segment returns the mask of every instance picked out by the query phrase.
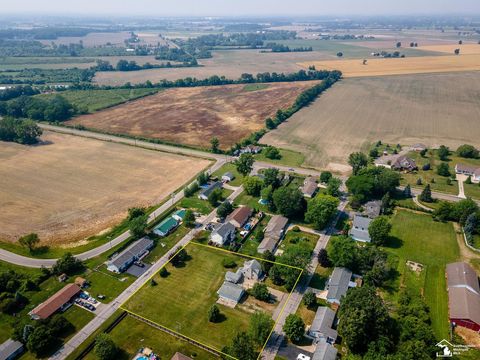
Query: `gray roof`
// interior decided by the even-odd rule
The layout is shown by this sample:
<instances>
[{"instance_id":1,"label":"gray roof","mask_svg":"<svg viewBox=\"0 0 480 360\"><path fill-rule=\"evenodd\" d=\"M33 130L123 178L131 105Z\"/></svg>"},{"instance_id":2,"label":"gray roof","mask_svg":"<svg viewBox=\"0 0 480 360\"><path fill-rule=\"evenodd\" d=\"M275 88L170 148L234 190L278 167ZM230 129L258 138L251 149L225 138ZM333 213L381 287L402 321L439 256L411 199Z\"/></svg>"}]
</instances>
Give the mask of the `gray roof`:
<instances>
[{"instance_id":1,"label":"gray roof","mask_svg":"<svg viewBox=\"0 0 480 360\"><path fill-rule=\"evenodd\" d=\"M0 359L3 360L8 358L12 355L23 349L23 345L21 342L12 340L13 339L9 339L4 342L4 343L0 344Z\"/></svg>"},{"instance_id":2,"label":"gray roof","mask_svg":"<svg viewBox=\"0 0 480 360\"><path fill-rule=\"evenodd\" d=\"M234 179L235 177L233 173L231 172L227 172L221 177L227 177L231 179Z\"/></svg>"},{"instance_id":3,"label":"gray roof","mask_svg":"<svg viewBox=\"0 0 480 360\"><path fill-rule=\"evenodd\" d=\"M221 236L223 238L233 231L234 233L235 231L235 226L229 222L228 222L221 224L215 228L212 234L217 234Z\"/></svg>"},{"instance_id":4,"label":"gray roof","mask_svg":"<svg viewBox=\"0 0 480 360\"><path fill-rule=\"evenodd\" d=\"M228 299L235 302L239 302L241 299L244 293L244 289L240 286L227 281L225 281L217 292L217 293L220 297Z\"/></svg>"},{"instance_id":5,"label":"gray roof","mask_svg":"<svg viewBox=\"0 0 480 360\"><path fill-rule=\"evenodd\" d=\"M218 182L212 182L208 187L201 191L201 195L202 195L208 198L208 197L214 190L218 188L222 188L222 183Z\"/></svg>"},{"instance_id":6,"label":"gray roof","mask_svg":"<svg viewBox=\"0 0 480 360\"><path fill-rule=\"evenodd\" d=\"M288 223L289 219L280 215L274 215L270 220L267 225L265 229L265 235L267 235L271 237L276 237L278 241L279 238L280 239L283 230L284 230Z\"/></svg>"},{"instance_id":7,"label":"gray roof","mask_svg":"<svg viewBox=\"0 0 480 360\"><path fill-rule=\"evenodd\" d=\"M312 360L335 360L337 355L337 349L333 346L331 344L327 343L325 339L321 339L317 344Z\"/></svg>"},{"instance_id":8,"label":"gray roof","mask_svg":"<svg viewBox=\"0 0 480 360\"><path fill-rule=\"evenodd\" d=\"M348 269L339 267L335 267L333 272L329 280L328 287L327 299L334 299L340 302L341 298L347 293L349 285L350 280L352 276L352 272Z\"/></svg>"},{"instance_id":9,"label":"gray roof","mask_svg":"<svg viewBox=\"0 0 480 360\"><path fill-rule=\"evenodd\" d=\"M369 226L372 221L370 218L358 215L355 215L354 218L351 230L350 231L350 236L356 240L369 242L371 239L369 234L368 229Z\"/></svg>"},{"instance_id":10,"label":"gray roof","mask_svg":"<svg viewBox=\"0 0 480 360\"><path fill-rule=\"evenodd\" d=\"M153 241L147 237L144 237L139 240L134 242L119 254L112 259L109 264L116 266L118 268L122 267L125 263L129 262L133 258L139 257L154 245Z\"/></svg>"},{"instance_id":11,"label":"gray roof","mask_svg":"<svg viewBox=\"0 0 480 360\"><path fill-rule=\"evenodd\" d=\"M335 316L335 312L326 306L320 306L316 312L315 317L309 330L312 332L317 332L322 334L326 337L336 340L338 334L336 330L332 329L333 324Z\"/></svg>"},{"instance_id":12,"label":"gray roof","mask_svg":"<svg viewBox=\"0 0 480 360\"><path fill-rule=\"evenodd\" d=\"M237 270L237 272L227 271L225 275L225 280L229 282L235 283L235 284L239 282L243 276L241 271Z\"/></svg>"},{"instance_id":13,"label":"gray roof","mask_svg":"<svg viewBox=\"0 0 480 360\"><path fill-rule=\"evenodd\" d=\"M260 272L262 271L262 267L260 263L255 259L251 259L253 260L245 261L243 268L246 269L250 269L250 268L255 272Z\"/></svg>"},{"instance_id":14,"label":"gray roof","mask_svg":"<svg viewBox=\"0 0 480 360\"><path fill-rule=\"evenodd\" d=\"M364 206L365 211L363 212L370 218L375 218L379 216L381 212L382 204L382 202L378 200L374 201L371 201L367 202Z\"/></svg>"},{"instance_id":15,"label":"gray roof","mask_svg":"<svg viewBox=\"0 0 480 360\"><path fill-rule=\"evenodd\" d=\"M448 288L459 287L464 287L480 295L480 287L477 273L475 271L469 264L462 262L453 263L447 264L446 269Z\"/></svg>"},{"instance_id":16,"label":"gray roof","mask_svg":"<svg viewBox=\"0 0 480 360\"><path fill-rule=\"evenodd\" d=\"M274 250L276 245L277 245L278 239L273 237L267 236L265 236L261 243L259 245L257 249L258 252L262 254L268 250L269 251L273 253Z\"/></svg>"}]
</instances>

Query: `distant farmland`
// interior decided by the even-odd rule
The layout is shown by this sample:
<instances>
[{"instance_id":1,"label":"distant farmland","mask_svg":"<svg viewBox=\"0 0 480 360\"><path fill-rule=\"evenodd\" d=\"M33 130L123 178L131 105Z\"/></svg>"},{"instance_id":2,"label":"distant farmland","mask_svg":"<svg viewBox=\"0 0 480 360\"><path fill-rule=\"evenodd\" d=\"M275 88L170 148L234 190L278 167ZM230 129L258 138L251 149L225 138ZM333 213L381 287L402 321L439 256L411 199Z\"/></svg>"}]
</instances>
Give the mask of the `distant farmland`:
<instances>
[{"instance_id":1,"label":"distant farmland","mask_svg":"<svg viewBox=\"0 0 480 360\"><path fill-rule=\"evenodd\" d=\"M422 142L430 146L444 144L454 148L463 143L480 144L480 123L478 119L480 112L480 72L466 73L432 74L346 79L336 84L310 106L301 110L276 130L267 133L261 142L305 153L307 165L341 170L343 167L337 164L346 164L347 158L351 152L367 148L369 143L380 140L392 143L411 144Z\"/></svg>"},{"instance_id":2,"label":"distant farmland","mask_svg":"<svg viewBox=\"0 0 480 360\"><path fill-rule=\"evenodd\" d=\"M57 244L81 240L119 223L126 215L128 208L136 206L151 206L160 202L210 163L206 160L192 158L79 137L46 132L42 137L46 144L35 146L25 146L13 143L0 142L0 208L0 239L14 242L21 236L31 232L36 232L44 243Z\"/></svg>"},{"instance_id":3,"label":"distant farmland","mask_svg":"<svg viewBox=\"0 0 480 360\"><path fill-rule=\"evenodd\" d=\"M90 128L120 134L125 134L157 139L168 142L200 147L209 147L211 138L218 137L222 148L227 148L251 133L264 127L264 122L267 117L274 115L279 108L288 108L302 91L313 86L317 82L296 82L294 83L275 83L252 91L252 86L236 85L169 89L147 97L89 115L80 116L68 122L69 126L80 124Z\"/></svg>"}]
</instances>

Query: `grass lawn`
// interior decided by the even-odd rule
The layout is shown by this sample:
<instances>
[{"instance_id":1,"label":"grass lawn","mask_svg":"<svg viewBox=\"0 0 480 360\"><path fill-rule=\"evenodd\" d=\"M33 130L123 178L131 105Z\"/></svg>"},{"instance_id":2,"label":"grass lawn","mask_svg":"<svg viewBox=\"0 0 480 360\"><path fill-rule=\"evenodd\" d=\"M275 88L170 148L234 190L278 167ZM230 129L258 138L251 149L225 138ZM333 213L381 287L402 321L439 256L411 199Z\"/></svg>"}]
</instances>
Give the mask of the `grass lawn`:
<instances>
[{"instance_id":1,"label":"grass lawn","mask_svg":"<svg viewBox=\"0 0 480 360\"><path fill-rule=\"evenodd\" d=\"M204 215L208 215L214 208L208 201L199 199L198 196L199 191L192 195L192 196L187 198L185 197L178 203L178 207L189 209L200 213ZM222 189L222 201L226 199L233 191L226 189Z\"/></svg>"},{"instance_id":2,"label":"grass lawn","mask_svg":"<svg viewBox=\"0 0 480 360\"><path fill-rule=\"evenodd\" d=\"M268 214L262 218L262 219L256 226L254 230L253 230L245 240L242 246L239 251L240 253L245 254L251 256L260 257L257 251L260 241L258 241L260 235L264 230L266 226L271 218Z\"/></svg>"},{"instance_id":3,"label":"grass lawn","mask_svg":"<svg viewBox=\"0 0 480 360\"><path fill-rule=\"evenodd\" d=\"M215 359L216 357L209 353L189 343L150 326L129 316L126 317L109 333L113 340L121 350L121 354L117 358L120 360L132 359L137 352L142 347L149 347L162 359L170 359L177 351L187 356L198 360ZM85 358L93 360L98 359L92 350Z\"/></svg>"},{"instance_id":4,"label":"grass lawn","mask_svg":"<svg viewBox=\"0 0 480 360\"><path fill-rule=\"evenodd\" d=\"M245 205L250 207L250 208L258 210L264 212L269 212L271 213L266 206L259 203L260 198L248 195L244 190L234 201L234 205L238 206L239 205Z\"/></svg>"},{"instance_id":5,"label":"grass lawn","mask_svg":"<svg viewBox=\"0 0 480 360\"><path fill-rule=\"evenodd\" d=\"M75 333L79 331L89 322L93 319L95 315L87 310L75 305L73 305L67 310L62 314L70 323L72 323L76 330L66 337L65 340L67 340L72 337Z\"/></svg>"},{"instance_id":6,"label":"grass lawn","mask_svg":"<svg viewBox=\"0 0 480 360\"><path fill-rule=\"evenodd\" d=\"M316 288L314 289L324 290L325 288L326 283L333 270L333 268L325 268L319 265L318 265L309 284L309 287Z\"/></svg>"},{"instance_id":7,"label":"grass lawn","mask_svg":"<svg viewBox=\"0 0 480 360\"><path fill-rule=\"evenodd\" d=\"M131 285L136 278L126 273L117 275L109 272L105 267L101 267L98 271L91 271L86 277L89 283L89 287L84 289L93 296L96 297L100 294L107 296L102 302L107 304L113 300L130 285Z\"/></svg>"},{"instance_id":8,"label":"grass lawn","mask_svg":"<svg viewBox=\"0 0 480 360\"><path fill-rule=\"evenodd\" d=\"M280 153L282 158L278 159L270 159L265 156L263 150L261 153L254 155L255 160L260 161L267 162L275 164L295 167L299 167L303 164L305 160L305 156L298 152L290 150L284 149L279 148Z\"/></svg>"},{"instance_id":9,"label":"grass lawn","mask_svg":"<svg viewBox=\"0 0 480 360\"><path fill-rule=\"evenodd\" d=\"M279 247L279 249L284 250L288 248L291 244L299 245L306 248L311 251L313 251L320 236L313 234L300 231L296 232L291 230L286 233L286 234Z\"/></svg>"},{"instance_id":10,"label":"grass lawn","mask_svg":"<svg viewBox=\"0 0 480 360\"><path fill-rule=\"evenodd\" d=\"M42 97L51 97L57 95L61 95L73 104L77 106L81 109L84 109L90 113L113 106L158 92L158 89L140 88L138 89L121 89L99 90L69 90L58 93L43 95L39 95Z\"/></svg>"},{"instance_id":11,"label":"grass lawn","mask_svg":"<svg viewBox=\"0 0 480 360\"><path fill-rule=\"evenodd\" d=\"M267 84L248 84L244 86L243 91L253 91L262 90L267 88L271 85Z\"/></svg>"},{"instance_id":12,"label":"grass lawn","mask_svg":"<svg viewBox=\"0 0 480 360\"><path fill-rule=\"evenodd\" d=\"M398 209L392 219L392 228L391 239L385 250L398 261L397 270L399 274L399 278L389 295L386 295L388 299L395 301L396 296L401 287L416 288L424 295L425 300L431 311L432 326L436 335L439 339L447 337L449 333L448 314L448 297L445 280L445 264L459 260L459 250L454 229L451 223L442 223L433 221L431 216ZM422 275L417 279L417 274L411 273L404 264L409 260L423 264L425 268ZM421 277L425 276L424 282Z\"/></svg>"},{"instance_id":13,"label":"grass lawn","mask_svg":"<svg viewBox=\"0 0 480 360\"><path fill-rule=\"evenodd\" d=\"M480 185L478 184L465 184L464 182L464 188L465 194L468 198L469 197L477 199L480 199Z\"/></svg>"},{"instance_id":14,"label":"grass lawn","mask_svg":"<svg viewBox=\"0 0 480 360\"><path fill-rule=\"evenodd\" d=\"M153 263L155 262L172 248L191 230L182 224L172 233L165 237L159 239L155 242L157 242L156 246L152 249L150 254L143 260L148 263Z\"/></svg>"},{"instance_id":15,"label":"grass lawn","mask_svg":"<svg viewBox=\"0 0 480 360\"><path fill-rule=\"evenodd\" d=\"M243 183L244 177L244 176L237 171L236 166L232 163L228 163L224 165L219 169L213 173L212 172L212 176L216 176L221 180L222 175L226 173L227 172L231 172L235 177L234 181L229 182L230 185L235 186L239 186Z\"/></svg>"},{"instance_id":16,"label":"grass lawn","mask_svg":"<svg viewBox=\"0 0 480 360\"><path fill-rule=\"evenodd\" d=\"M222 264L223 259L230 258L240 265L245 261L241 257L191 242L186 248L188 254L190 258L184 265L176 268L169 263L166 268L170 274L165 279L156 274L153 278L158 285L152 286L150 280L132 297L122 306L127 310L140 315L172 330L219 350L229 343L237 333L248 329L251 313L243 310L241 303L234 309L221 305L217 305L224 316L223 322L215 323L208 322L208 310L218 299L216 292L223 282L226 271Z\"/></svg>"}]
</instances>

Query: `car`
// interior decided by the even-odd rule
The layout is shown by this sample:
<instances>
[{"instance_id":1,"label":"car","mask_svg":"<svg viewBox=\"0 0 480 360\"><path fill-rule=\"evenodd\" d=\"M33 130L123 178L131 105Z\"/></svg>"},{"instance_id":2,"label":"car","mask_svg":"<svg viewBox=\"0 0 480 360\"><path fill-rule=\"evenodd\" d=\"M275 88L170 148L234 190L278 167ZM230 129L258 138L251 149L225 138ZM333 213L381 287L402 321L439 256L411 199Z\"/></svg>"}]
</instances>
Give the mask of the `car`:
<instances>
[{"instance_id":1,"label":"car","mask_svg":"<svg viewBox=\"0 0 480 360\"><path fill-rule=\"evenodd\" d=\"M309 360L312 358L304 354L299 354L296 359L299 360Z\"/></svg>"},{"instance_id":2,"label":"car","mask_svg":"<svg viewBox=\"0 0 480 360\"><path fill-rule=\"evenodd\" d=\"M145 264L139 261L138 261L134 263L135 265L141 268L145 267Z\"/></svg>"},{"instance_id":3,"label":"car","mask_svg":"<svg viewBox=\"0 0 480 360\"><path fill-rule=\"evenodd\" d=\"M295 169L293 168L289 168L288 171L293 172L295 172ZM300 355L302 355L301 353Z\"/></svg>"},{"instance_id":4,"label":"car","mask_svg":"<svg viewBox=\"0 0 480 360\"><path fill-rule=\"evenodd\" d=\"M106 298L106 296L102 294L99 294L97 297L102 300Z\"/></svg>"},{"instance_id":5,"label":"car","mask_svg":"<svg viewBox=\"0 0 480 360\"><path fill-rule=\"evenodd\" d=\"M79 294L79 297L82 299L86 300L90 297L88 295L82 292L82 293Z\"/></svg>"},{"instance_id":6,"label":"car","mask_svg":"<svg viewBox=\"0 0 480 360\"><path fill-rule=\"evenodd\" d=\"M87 309L91 311L94 311L95 309L95 307L93 305L85 303L83 306Z\"/></svg>"}]
</instances>

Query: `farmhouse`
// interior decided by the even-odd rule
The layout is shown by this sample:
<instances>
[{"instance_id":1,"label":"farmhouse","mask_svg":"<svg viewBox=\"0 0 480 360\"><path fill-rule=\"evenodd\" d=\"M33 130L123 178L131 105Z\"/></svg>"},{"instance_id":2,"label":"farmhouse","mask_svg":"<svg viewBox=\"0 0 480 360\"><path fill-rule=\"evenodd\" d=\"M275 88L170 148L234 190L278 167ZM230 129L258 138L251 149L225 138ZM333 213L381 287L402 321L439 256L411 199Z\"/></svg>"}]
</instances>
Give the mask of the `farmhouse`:
<instances>
[{"instance_id":1,"label":"farmhouse","mask_svg":"<svg viewBox=\"0 0 480 360\"><path fill-rule=\"evenodd\" d=\"M43 320L48 318L56 312L64 310L71 305L71 300L78 295L81 291L80 287L74 284L68 284L52 296L29 312L29 314L33 320Z\"/></svg>"},{"instance_id":2,"label":"farmhouse","mask_svg":"<svg viewBox=\"0 0 480 360\"><path fill-rule=\"evenodd\" d=\"M303 186L300 187L300 191L302 192L304 196L308 198L312 198L314 196L318 189L318 185L314 177L307 177L304 181Z\"/></svg>"},{"instance_id":3,"label":"farmhouse","mask_svg":"<svg viewBox=\"0 0 480 360\"><path fill-rule=\"evenodd\" d=\"M287 225L289 220L281 215L274 215L270 220L265 229L265 233L264 238L257 248L257 251L262 254L267 250L273 253L278 243L284 235Z\"/></svg>"},{"instance_id":4,"label":"farmhouse","mask_svg":"<svg viewBox=\"0 0 480 360\"><path fill-rule=\"evenodd\" d=\"M475 167L462 164L456 164L455 167L455 171L457 174L461 174L466 175L471 177L472 182L476 183L480 182L480 167Z\"/></svg>"},{"instance_id":5,"label":"farmhouse","mask_svg":"<svg viewBox=\"0 0 480 360\"><path fill-rule=\"evenodd\" d=\"M315 351L313 355L312 360L336 360L338 350L324 339L321 339L317 344Z\"/></svg>"},{"instance_id":6,"label":"farmhouse","mask_svg":"<svg viewBox=\"0 0 480 360\"><path fill-rule=\"evenodd\" d=\"M371 218L366 217L358 215L354 215L354 217L352 227L349 232L349 234L354 240L362 242L371 242L371 239L368 230L368 228L372 220Z\"/></svg>"},{"instance_id":7,"label":"farmhouse","mask_svg":"<svg viewBox=\"0 0 480 360\"><path fill-rule=\"evenodd\" d=\"M223 245L228 243L234 239L235 237L235 226L229 222L228 222L221 224L215 228L210 237L212 242L216 244L216 245L223 246Z\"/></svg>"},{"instance_id":8,"label":"farmhouse","mask_svg":"<svg viewBox=\"0 0 480 360\"><path fill-rule=\"evenodd\" d=\"M418 168L415 161L405 155L397 154L391 155L386 155L379 158L375 160L375 165L384 167L399 171L405 171L409 172L417 170Z\"/></svg>"},{"instance_id":9,"label":"farmhouse","mask_svg":"<svg viewBox=\"0 0 480 360\"><path fill-rule=\"evenodd\" d=\"M335 312L327 306L320 306L317 310L313 321L308 331L309 336L313 337L317 340L324 339L329 343L333 344L336 340L338 335L336 330L332 328L334 322L335 316Z\"/></svg>"},{"instance_id":10,"label":"farmhouse","mask_svg":"<svg viewBox=\"0 0 480 360\"><path fill-rule=\"evenodd\" d=\"M371 201L367 202L364 206L364 213L368 218L373 219L377 217L381 214L382 206L382 202L377 200L375 201Z\"/></svg>"},{"instance_id":11,"label":"farmhouse","mask_svg":"<svg viewBox=\"0 0 480 360\"><path fill-rule=\"evenodd\" d=\"M240 286L231 282L225 281L217 292L220 301L224 302L230 306L235 307L237 303L241 300L245 293L245 290Z\"/></svg>"},{"instance_id":12,"label":"farmhouse","mask_svg":"<svg viewBox=\"0 0 480 360\"><path fill-rule=\"evenodd\" d=\"M251 208L247 206L243 206L236 209L228 216L227 221L228 221L237 228L242 228L247 222L251 216L253 212Z\"/></svg>"},{"instance_id":13,"label":"farmhouse","mask_svg":"<svg viewBox=\"0 0 480 360\"><path fill-rule=\"evenodd\" d=\"M128 269L134 262L139 260L143 257L148 254L149 250L153 249L154 243L152 240L147 237L144 237L128 246L127 248L107 262L107 269L112 272L117 273L121 273Z\"/></svg>"},{"instance_id":14,"label":"farmhouse","mask_svg":"<svg viewBox=\"0 0 480 360\"><path fill-rule=\"evenodd\" d=\"M351 271L345 268L335 267L333 272L329 279L327 286L328 293L327 294L327 303L333 303L339 305L341 301L341 299L347 292L350 287L354 287L357 285L353 282L351 282L352 275L353 275Z\"/></svg>"},{"instance_id":15,"label":"farmhouse","mask_svg":"<svg viewBox=\"0 0 480 360\"><path fill-rule=\"evenodd\" d=\"M447 287L449 298L449 318L451 322L459 326L465 327L476 331L480 331L480 288L477 274L471 266L462 262L448 264L446 268Z\"/></svg>"},{"instance_id":16,"label":"farmhouse","mask_svg":"<svg viewBox=\"0 0 480 360\"><path fill-rule=\"evenodd\" d=\"M13 339L9 339L0 345L0 359L3 360L12 360L16 358L21 354L22 354L24 350L24 346L21 342L12 340Z\"/></svg>"},{"instance_id":17,"label":"farmhouse","mask_svg":"<svg viewBox=\"0 0 480 360\"><path fill-rule=\"evenodd\" d=\"M208 200L209 195L216 189L221 189L222 187L222 183L217 181L209 184L206 188L201 191L198 197L202 200Z\"/></svg>"},{"instance_id":18,"label":"farmhouse","mask_svg":"<svg viewBox=\"0 0 480 360\"><path fill-rule=\"evenodd\" d=\"M222 175L222 181L225 182L230 182L234 180L235 178L234 174L231 172L226 172L226 173Z\"/></svg>"},{"instance_id":19,"label":"farmhouse","mask_svg":"<svg viewBox=\"0 0 480 360\"><path fill-rule=\"evenodd\" d=\"M262 279L263 273L262 267L261 265L257 260L253 259L245 262L243 267L241 268L243 275L246 279L258 281Z\"/></svg>"}]
</instances>

